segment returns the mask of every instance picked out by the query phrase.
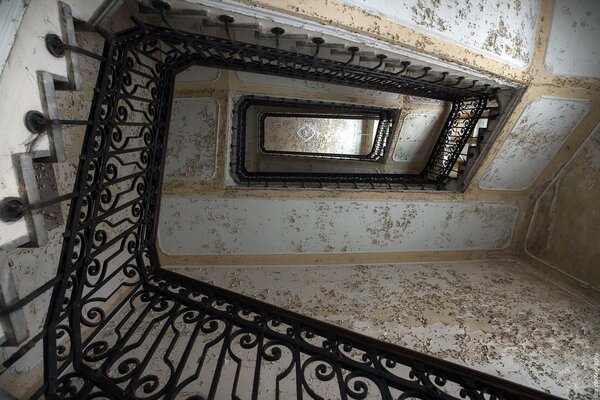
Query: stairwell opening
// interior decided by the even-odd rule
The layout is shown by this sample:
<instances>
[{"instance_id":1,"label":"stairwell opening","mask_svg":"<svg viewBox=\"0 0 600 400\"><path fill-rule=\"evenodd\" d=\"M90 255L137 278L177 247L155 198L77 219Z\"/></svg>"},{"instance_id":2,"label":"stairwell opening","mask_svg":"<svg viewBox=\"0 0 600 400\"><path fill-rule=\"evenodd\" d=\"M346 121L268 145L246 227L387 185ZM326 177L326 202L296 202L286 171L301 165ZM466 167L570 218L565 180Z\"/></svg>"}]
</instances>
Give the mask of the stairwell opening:
<instances>
[{"instance_id":1,"label":"stairwell opening","mask_svg":"<svg viewBox=\"0 0 600 400\"><path fill-rule=\"evenodd\" d=\"M35 395L51 398L112 397L138 398L152 396L174 397L200 376L188 363L188 355L199 337L220 346L207 398L215 398L226 354L232 356L231 343L245 350L258 348L255 371L250 382L258 386L261 368L258 358L275 363L288 348L294 362L275 377L277 382L295 370L295 387L311 392L311 381L305 370L314 367L318 383L330 382L337 373L339 390L346 393L354 388L397 394L423 393L431 397L460 396L464 391L483 394L525 392L536 398L535 391L378 341L163 270L157 257L156 238L161 189L176 73L194 64L271 74L280 74L368 88L393 88L396 92L428 94L453 104L424 173L416 175L415 187L442 189L458 155L495 92L484 85L461 87L457 84L439 85L426 70L417 76L402 75L406 65L393 72L306 57L272 48L244 45L228 40L172 30L139 23L133 28L110 37L99 60L102 65L88 121L47 119L44 126L78 124L87 126L74 191L62 198L72 200L48 318L43 336L45 352L45 382ZM168 346L165 333L170 330L179 332L180 324L196 333ZM148 370L160 354L178 367ZM381 376L382 365L390 370ZM403 177L398 183L408 189ZM419 381L409 382L418 373ZM70 50L85 52L70 46Z\"/></svg>"}]
</instances>

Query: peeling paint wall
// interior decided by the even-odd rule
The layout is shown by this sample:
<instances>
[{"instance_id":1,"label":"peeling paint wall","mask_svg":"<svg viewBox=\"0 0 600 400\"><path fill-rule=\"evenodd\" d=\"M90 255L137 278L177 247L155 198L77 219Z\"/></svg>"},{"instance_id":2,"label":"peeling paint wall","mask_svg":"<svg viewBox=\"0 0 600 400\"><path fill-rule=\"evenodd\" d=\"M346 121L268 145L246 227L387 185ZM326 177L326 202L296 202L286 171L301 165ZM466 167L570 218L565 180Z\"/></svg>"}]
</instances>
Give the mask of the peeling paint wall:
<instances>
[{"instance_id":1,"label":"peeling paint wall","mask_svg":"<svg viewBox=\"0 0 600 400\"><path fill-rule=\"evenodd\" d=\"M220 70L216 68L205 67L199 66L191 66L177 74L176 79L176 83L189 82L211 82L216 80L219 76Z\"/></svg>"},{"instance_id":2,"label":"peeling paint wall","mask_svg":"<svg viewBox=\"0 0 600 400\"><path fill-rule=\"evenodd\" d=\"M527 106L491 164L480 183L481 189L523 190L530 186L546 165L550 162L569 134L587 113L592 105L588 101L548 97L540 97Z\"/></svg>"},{"instance_id":3,"label":"peeling paint wall","mask_svg":"<svg viewBox=\"0 0 600 400\"><path fill-rule=\"evenodd\" d=\"M598 350L598 312L549 284L522 263L489 261L476 263L451 262L435 265L410 265L333 267L264 269L189 269L188 274L346 327L533 386L540 387L570 398L597 398L590 384L595 373L589 356ZM501 249L513 242L517 215L528 194L487 192L472 184L466 194L297 191L278 192L266 190L243 194L226 188L228 121L215 117L225 111L226 99L219 70L193 68L178 75L181 93L199 83L215 84L223 98L202 96L176 100L165 183L168 193L163 200L160 233L161 249L170 254L274 254L331 253L340 258L345 253ZM345 2L378 11L442 38L436 41L419 36L412 48L443 58L494 76L531 85L535 94L516 107L516 114L524 113L512 131L509 123L504 140L481 186L486 189L520 189L535 181L553 157L589 109L588 102L566 99L570 96L592 99L596 111L598 82L565 81L537 70L522 70L532 62L538 1L478 2L461 1L448 12L446 2L407 0L403 3L413 16L399 15L397 2ZM598 288L598 153L597 133L540 200L526 249L533 255ZM252 94L259 88L268 94L383 104L403 104L401 95L239 72L223 78ZM576 76L597 73L597 49L589 46L596 22L577 8L573 18L553 31L545 67L557 74ZM43 283L52 270L39 265L56 265L61 235L51 231L51 243L43 249L15 251L11 263L21 295ZM64 117L85 118L89 99L71 92L63 98ZM76 152L57 171L62 193L69 193L78 157ZM38 378L26 372L39 360L39 352L19 363L13 371L28 385ZM33 330L40 328L44 297L26 309L28 323ZM380 35L379 27L365 13L348 32L361 28ZM503 64L494 64L480 54L467 53L466 46L520 68L517 72ZM86 82L93 84L96 72L88 65L83 67ZM82 136L70 135L64 139L77 150L81 144ZM562 100L546 97L524 106L541 93L560 96ZM2 386L11 387L13 375L2 376ZM413 39L391 30L396 42ZM326 15L327 9L319 1L313 12ZM99 53L101 48L83 40L82 45ZM0 181L0 192L13 194L9 186ZM43 34L34 35L37 44L49 28L43 25ZM186 183L172 191L174 181ZM556 11L562 10L563 1L557 1ZM204 185L214 175L214 186ZM545 56L540 50L533 61ZM83 63L98 64L83 57ZM16 349L4 349L5 356Z\"/></svg>"},{"instance_id":4,"label":"peeling paint wall","mask_svg":"<svg viewBox=\"0 0 600 400\"><path fill-rule=\"evenodd\" d=\"M516 261L456 261L437 263L415 263L376 265L354 265L278 267L207 267L171 268L176 272L220 286L360 333L467 366L563 397L574 399L597 399L598 387L594 388L594 379L598 372L589 356L600 349L600 336L596 334L600 323L598 310L548 282L532 266ZM324 393L324 398L335 398Z\"/></svg>"},{"instance_id":5,"label":"peeling paint wall","mask_svg":"<svg viewBox=\"0 0 600 400\"><path fill-rule=\"evenodd\" d=\"M212 97L187 99L175 98L172 105L167 152L165 164L165 181L206 181L214 176L216 167L217 136L218 124L218 104Z\"/></svg>"},{"instance_id":6,"label":"peeling paint wall","mask_svg":"<svg viewBox=\"0 0 600 400\"><path fill-rule=\"evenodd\" d=\"M431 113L409 113L404 118L397 143L392 156L394 161L409 162L423 162L429 155L429 151L432 143L435 137L432 133L433 129L439 124L439 120L445 116Z\"/></svg>"},{"instance_id":7,"label":"peeling paint wall","mask_svg":"<svg viewBox=\"0 0 600 400\"><path fill-rule=\"evenodd\" d=\"M0 3L0 26L2 26L2 30L0 32L0 77L3 70L13 44L14 40L29 1L5 1Z\"/></svg>"},{"instance_id":8,"label":"peeling paint wall","mask_svg":"<svg viewBox=\"0 0 600 400\"><path fill-rule=\"evenodd\" d=\"M356 6L381 15L405 25L432 33L444 39L485 53L500 60L525 68L529 65L532 57L537 21L539 2L534 0L507 0L495 3L485 0L460 0L456 1L442 0L341 0L342 3Z\"/></svg>"},{"instance_id":9,"label":"peeling paint wall","mask_svg":"<svg viewBox=\"0 0 600 400\"><path fill-rule=\"evenodd\" d=\"M545 66L549 72L559 75L585 77L600 77L600 53L598 42L600 35L600 3L596 0L556 0L554 9L554 13L545 62Z\"/></svg>"},{"instance_id":10,"label":"peeling paint wall","mask_svg":"<svg viewBox=\"0 0 600 400\"><path fill-rule=\"evenodd\" d=\"M435 139L431 128L442 123L447 110L447 104L402 96L395 99L381 97L379 92L358 90L335 85L319 85L320 90L294 84L307 82L290 79L247 74L247 81L240 79L241 72L221 71L220 73L200 74L197 81L191 73L178 83L175 96L187 96L186 100L176 98L168 148L166 185L161 208L159 243L163 254L176 257L191 255L198 257L216 255L227 256L321 254L374 254L406 252L502 250L511 245L519 210L517 201L469 201L461 197L450 201L415 201L415 197L391 199L381 193L364 194L354 201L348 199L348 192L335 193L334 199L323 194L294 197L298 190L270 191L261 195L249 190L241 198L234 192L248 190L229 183L229 148L232 107L237 97L248 93L301 98L316 95L319 99L392 107L403 110L394 133L398 140L390 144L390 169L420 170ZM203 134L196 130L200 123L205 134L208 126L219 126L218 138L210 132L203 147L226 143L223 158L213 160L225 179L217 172L213 183L199 183L180 174L175 177L171 171L188 161L197 162L199 154L189 140ZM201 122L193 112L198 106L184 108L180 102L205 101L212 98L224 112L219 113L218 122ZM301 87L310 91L301 93ZM344 99L350 92L352 97ZM433 194L422 194L426 198Z\"/></svg>"},{"instance_id":11,"label":"peeling paint wall","mask_svg":"<svg viewBox=\"0 0 600 400\"><path fill-rule=\"evenodd\" d=\"M600 131L600 124L580 149L540 197L537 202L526 243L526 251L536 258L600 290Z\"/></svg>"},{"instance_id":12,"label":"peeling paint wall","mask_svg":"<svg viewBox=\"0 0 600 400\"><path fill-rule=\"evenodd\" d=\"M519 208L511 204L454 202L400 202L293 199L255 199L249 198L221 199L164 197L161 206L161 216L159 224L159 243L163 252L176 255L197 254L249 254L379 252L450 250L502 249L509 244Z\"/></svg>"},{"instance_id":13,"label":"peeling paint wall","mask_svg":"<svg viewBox=\"0 0 600 400\"><path fill-rule=\"evenodd\" d=\"M7 251L8 265L1 265L0 268L10 268L14 278L17 294L23 298L55 277L59 261L63 240L64 224L48 232L49 241L44 247L11 249ZM0 387L19 399L31 397L31 393L42 380L42 341L40 340L26 355L0 375ZM82 88L78 91L56 91L56 98L61 118L78 120L87 118L94 93L94 88L100 64L97 60L87 57L81 57ZM63 194L72 192L83 141L85 129L80 126L67 127L67 134L63 136L66 162L48 164L55 175L59 193ZM52 290L48 290L35 299L24 308L25 318L29 331L29 340L39 334L45 322ZM104 40L98 34L90 32L78 32L77 39L80 46L97 54L102 54ZM110 30L122 30L132 24L126 13L118 13L111 20ZM2 347L0 351L0 360L4 360L15 353L20 347ZM112 290L119 284L123 274L117 274L105 289ZM98 228L106 228L109 237L116 232L121 232L124 226L112 229L102 222ZM62 202L62 216L68 215L69 202ZM115 185L115 192L124 189L123 185ZM123 156L124 162L131 161L130 156ZM43 38L43 35L35 35L36 40ZM102 308L107 309L106 305L98 305ZM32 0L31 5L39 2Z\"/></svg>"}]
</instances>

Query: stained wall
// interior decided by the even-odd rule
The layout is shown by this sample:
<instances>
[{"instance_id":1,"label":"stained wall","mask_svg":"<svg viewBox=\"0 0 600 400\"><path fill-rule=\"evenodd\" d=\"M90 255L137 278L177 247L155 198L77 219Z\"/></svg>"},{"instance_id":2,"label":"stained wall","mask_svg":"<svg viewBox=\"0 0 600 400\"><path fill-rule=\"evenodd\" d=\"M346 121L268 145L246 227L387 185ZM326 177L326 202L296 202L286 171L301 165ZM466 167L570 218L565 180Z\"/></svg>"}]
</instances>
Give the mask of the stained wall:
<instances>
[{"instance_id":1,"label":"stained wall","mask_svg":"<svg viewBox=\"0 0 600 400\"><path fill-rule=\"evenodd\" d=\"M594 399L600 390L593 382L598 372L590 356L600 348L600 337L596 334L600 321L597 309L546 281L537 269L519 261L454 261L435 263L422 263L251 267L202 267L196 266L172 268L176 272L220 286L332 324L501 377L566 398L577 399ZM322 391L323 398L337 398ZM379 398L371 393L370 399Z\"/></svg>"},{"instance_id":2,"label":"stained wall","mask_svg":"<svg viewBox=\"0 0 600 400\"><path fill-rule=\"evenodd\" d=\"M165 197L182 197L198 199L206 204L223 201L222 213L227 213L226 200L235 197L256 201L267 198L280 199L355 200L359 202L397 203L398 207L422 202L431 205L448 200L461 209L467 203L500 203L517 209L510 244L481 245L477 240L472 249L504 249L508 255L522 248L535 201L544 188L586 138L598 122L599 84L595 71L597 52L590 38L597 28L598 10L592 1L509 1L492 4L480 1L390 1L330 0L325 8L316 0L247 0L218 5L231 12L238 12L264 24L263 18L286 25L302 21L302 27L311 36L322 34L355 39L357 44L401 51L415 51L424 57L432 56L443 62L522 87L524 91L503 121L500 129L462 193L356 193L320 190L309 191L242 190L234 188L228 175L227 132L220 131L219 140L225 146L215 180L204 184L185 185L175 182L165 182ZM426 108L410 110L411 100L364 91L359 94L346 87L339 92L326 85L236 72L227 82L237 91L303 97L312 93L320 99L357 102L374 102L383 106L396 106L404 109L395 141L391 144L392 158L408 164L404 170L417 170L428 146L428 129L414 129L408 133L408 127L430 127L437 123ZM247 255L246 247L229 241L220 249L209 239L201 239L199 255L230 254ZM223 230L205 218L198 225L197 233L222 237ZM428 251L465 248L451 245L455 235L461 236L460 229L446 229L443 234L453 238ZM498 237L514 221L495 220ZM363 238L369 234L355 230L344 234ZM393 246L398 252L414 248L403 243ZM476 222L473 229L465 225L466 236L479 231ZM184 250L165 249L166 253L183 255ZM326 216L325 223L335 225L335 216ZM275 253L282 252L278 240L272 249ZM441 220L432 217L430 227ZM186 0L188 6L199 2ZM225 102L221 110L229 112ZM376 246L367 251L381 251ZM266 254L267 249L260 248L260 252ZM286 229L274 228L279 233ZM219 126L228 126L224 120ZM438 224L437 231L445 228ZM333 249L334 254L344 254Z\"/></svg>"},{"instance_id":3,"label":"stained wall","mask_svg":"<svg viewBox=\"0 0 600 400\"><path fill-rule=\"evenodd\" d=\"M561 172L551 183L537 201L534 214L526 241L525 252L548 265L574 277L593 288L600 290L600 127L599 125Z\"/></svg>"},{"instance_id":4,"label":"stained wall","mask_svg":"<svg viewBox=\"0 0 600 400\"><path fill-rule=\"evenodd\" d=\"M162 202L159 226L159 245L164 253L172 255L247 254L399 252L404 251L501 249L509 246L519 208L511 204L474 202L444 202L368 201L293 199L263 199L241 198L225 199L164 197Z\"/></svg>"},{"instance_id":5,"label":"stained wall","mask_svg":"<svg viewBox=\"0 0 600 400\"><path fill-rule=\"evenodd\" d=\"M158 236L161 252L172 260L178 257L230 256L320 254L352 254L442 251L502 251L511 246L519 212L519 204L515 201L471 199L458 195L455 199L441 193L434 199L431 192L425 192L418 198L409 192L392 198L384 191L321 190L273 189L258 190L239 187L231 176L230 146L233 105L239 97L247 94L285 96L310 99L317 94L319 100L348 101L354 104L374 105L402 110L390 138L390 150L387 155L389 168L418 168L426 159L424 155L434 143L431 132L443 122L444 103L423 102L418 98L402 96L387 97L378 92L324 84L317 93L311 86L304 92L296 79L263 77L256 82L240 78L240 73L223 70L218 73L211 69L193 66L177 78L171 118Z\"/></svg>"}]
</instances>

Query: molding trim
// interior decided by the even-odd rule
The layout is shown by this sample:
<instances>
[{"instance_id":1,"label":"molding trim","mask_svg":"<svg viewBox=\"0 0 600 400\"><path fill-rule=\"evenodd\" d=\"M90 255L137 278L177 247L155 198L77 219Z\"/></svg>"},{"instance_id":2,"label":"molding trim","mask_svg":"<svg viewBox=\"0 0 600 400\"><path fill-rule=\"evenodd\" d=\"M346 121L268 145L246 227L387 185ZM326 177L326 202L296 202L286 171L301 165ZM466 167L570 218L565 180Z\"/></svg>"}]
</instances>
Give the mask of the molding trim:
<instances>
[{"instance_id":1,"label":"molding trim","mask_svg":"<svg viewBox=\"0 0 600 400\"><path fill-rule=\"evenodd\" d=\"M0 27L3 27L0 30L0 77L7 61L27 7L29 3L29 0L8 0L4 1L0 1Z\"/></svg>"}]
</instances>

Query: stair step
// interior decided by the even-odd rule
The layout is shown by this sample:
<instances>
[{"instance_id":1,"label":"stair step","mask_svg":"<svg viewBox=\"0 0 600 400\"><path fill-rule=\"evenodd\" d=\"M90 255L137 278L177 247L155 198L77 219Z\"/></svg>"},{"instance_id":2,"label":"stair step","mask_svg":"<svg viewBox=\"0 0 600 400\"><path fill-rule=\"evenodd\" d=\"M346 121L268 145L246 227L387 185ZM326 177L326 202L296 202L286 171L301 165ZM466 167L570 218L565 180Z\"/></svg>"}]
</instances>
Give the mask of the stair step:
<instances>
[{"instance_id":1,"label":"stair step","mask_svg":"<svg viewBox=\"0 0 600 400\"><path fill-rule=\"evenodd\" d=\"M234 23L229 24L230 31L237 30L260 30L260 25L253 23ZM223 32L225 32L225 24L221 22L205 19L201 21L204 28L216 28L223 29Z\"/></svg>"},{"instance_id":2,"label":"stair step","mask_svg":"<svg viewBox=\"0 0 600 400\"><path fill-rule=\"evenodd\" d=\"M82 86L82 77L78 54L67 50L64 57L58 58L51 55L45 47L44 38L47 33L57 34L68 45L77 46L75 28L72 11L69 5L63 2L47 2L56 5L56 9L49 8L45 2L35 2L30 3L13 46L15 54L26 51L35 55L28 63L21 66L24 59L17 57L10 68L4 70L2 84L11 87L12 82L19 82L20 97L29 101L14 101L2 98L4 123L12 129L11 135L6 138L5 146L11 149L12 154L7 154L2 164L6 171L5 176L15 177L5 182L1 197L19 197L24 204L30 204L54 198L58 193L53 162L63 162L66 158L63 138L65 127L56 125L51 126L42 133L33 135L26 129L23 119L28 111L38 111L50 119L60 119L56 95L56 90L79 90ZM0 224L0 229L8 229L11 234L2 235L4 241L0 243L0 247L11 248L20 246L37 247L44 246L48 240L48 231L63 224L62 212L60 206L43 209L27 211L22 219L8 225ZM31 37L37 38L34 43L29 41Z\"/></svg>"},{"instance_id":3,"label":"stair step","mask_svg":"<svg viewBox=\"0 0 600 400\"><path fill-rule=\"evenodd\" d=\"M69 86L64 79L44 71L38 72L38 79L40 83L40 92L42 103L42 112L50 119L60 119L55 90L57 85L65 87ZM54 125L49 127L46 131L50 146L49 149L49 155L46 161L55 162L64 162L66 157L65 154L64 140L63 139L66 132L64 127L60 125Z\"/></svg>"},{"instance_id":4,"label":"stair step","mask_svg":"<svg viewBox=\"0 0 600 400\"><path fill-rule=\"evenodd\" d=\"M283 35L278 35L280 41L289 40L293 40L297 41L301 39L303 40L307 40L309 36L306 34L281 34ZM277 37L277 35L270 33L264 33L260 31L256 31L255 33L255 37L259 39L271 39L275 40Z\"/></svg>"},{"instance_id":5,"label":"stair step","mask_svg":"<svg viewBox=\"0 0 600 400\"><path fill-rule=\"evenodd\" d=\"M322 49L341 49L345 48L345 44L335 43L324 43L320 45L321 50ZM314 42L297 41L296 44L297 47L309 47L315 49L316 49L316 44L312 43Z\"/></svg>"},{"instance_id":6,"label":"stair step","mask_svg":"<svg viewBox=\"0 0 600 400\"><path fill-rule=\"evenodd\" d=\"M168 18L190 18L207 17L208 15L206 10L191 9L179 8L173 8L166 13ZM139 11L141 14L160 15L160 11L155 8L140 2L139 5Z\"/></svg>"},{"instance_id":7,"label":"stair step","mask_svg":"<svg viewBox=\"0 0 600 400\"><path fill-rule=\"evenodd\" d=\"M81 71L78 53L67 51L64 58L67 65L67 75L66 80L61 79L57 81L57 86L54 87L58 90L80 90L82 83ZM62 38L67 45L78 46L76 36L71 8L68 4L59 1L59 14L61 26Z\"/></svg>"},{"instance_id":8,"label":"stair step","mask_svg":"<svg viewBox=\"0 0 600 400\"><path fill-rule=\"evenodd\" d=\"M35 158L45 158L49 156L49 153L45 151L36 152L13 154L13 164L20 183L19 190L19 197L24 204L31 204L43 200L36 177L36 171L33 160ZM40 247L45 245L48 241L47 228L44 215L42 210L33 210L25 212L24 218L29 234L29 241L24 247Z\"/></svg>"},{"instance_id":9,"label":"stair step","mask_svg":"<svg viewBox=\"0 0 600 400\"><path fill-rule=\"evenodd\" d=\"M331 51L331 55L334 56L350 56L352 53L348 50L347 49L343 50L332 49ZM375 57L375 52L369 51L357 51L355 54L356 57Z\"/></svg>"}]
</instances>

